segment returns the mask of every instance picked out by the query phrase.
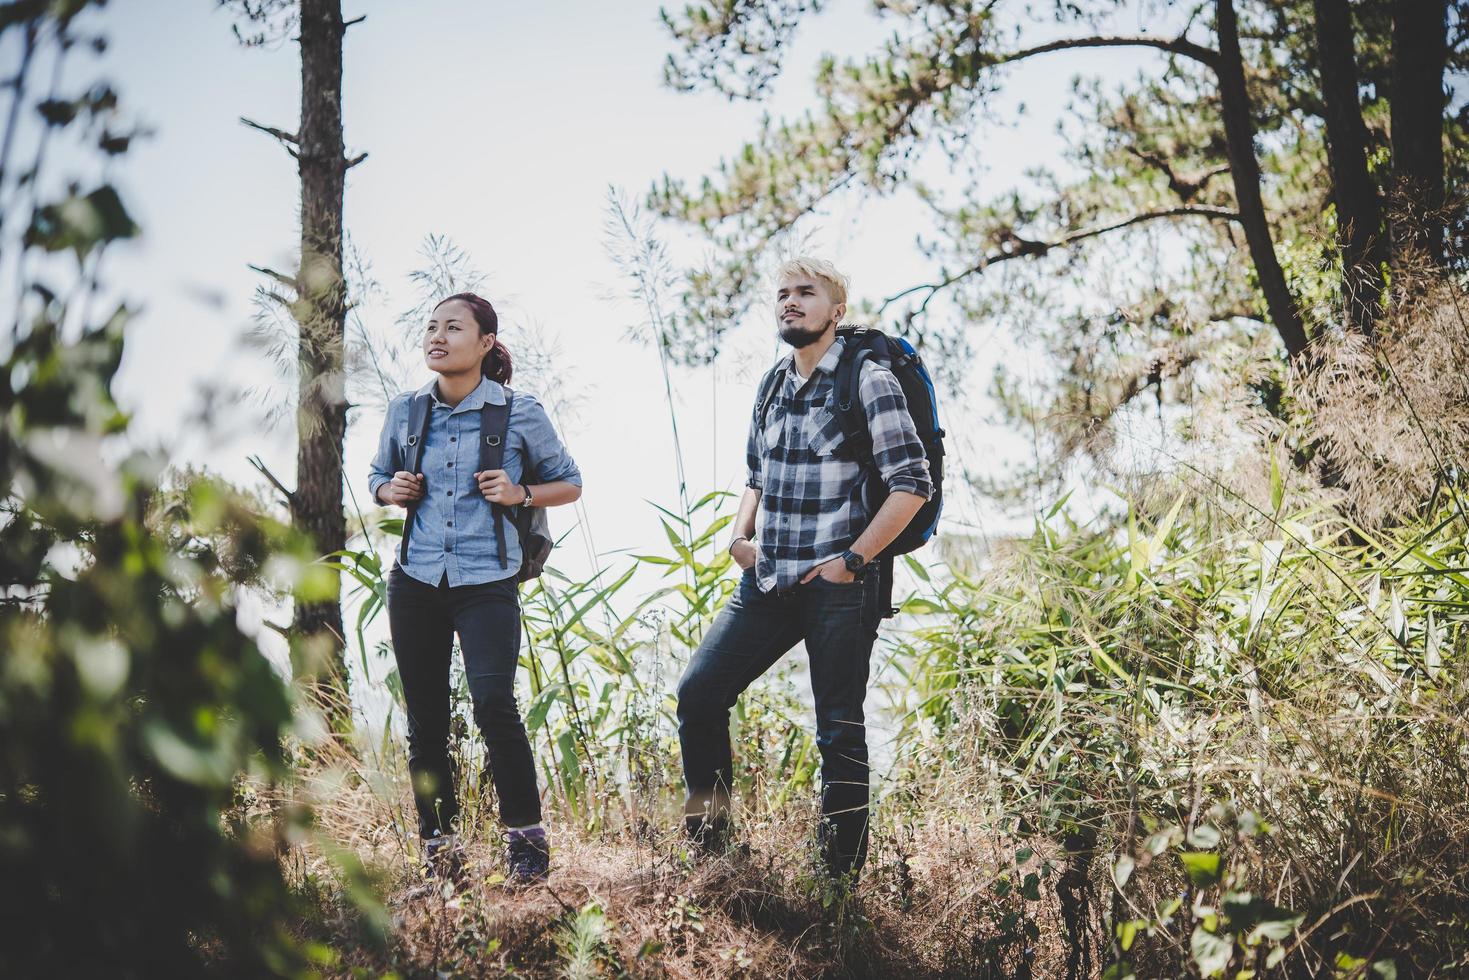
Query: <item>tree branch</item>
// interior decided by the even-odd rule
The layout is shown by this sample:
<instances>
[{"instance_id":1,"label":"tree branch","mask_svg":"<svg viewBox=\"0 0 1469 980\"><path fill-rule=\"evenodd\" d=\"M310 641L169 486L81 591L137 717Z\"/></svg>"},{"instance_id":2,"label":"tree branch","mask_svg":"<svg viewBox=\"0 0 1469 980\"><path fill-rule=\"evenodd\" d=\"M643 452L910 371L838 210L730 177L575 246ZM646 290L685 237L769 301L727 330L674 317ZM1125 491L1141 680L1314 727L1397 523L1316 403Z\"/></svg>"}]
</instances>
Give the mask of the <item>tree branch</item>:
<instances>
[{"instance_id":1,"label":"tree branch","mask_svg":"<svg viewBox=\"0 0 1469 980\"><path fill-rule=\"evenodd\" d=\"M240 117L240 122L248 127L271 136L279 141L293 158L298 158L299 139L295 134L257 123L245 117Z\"/></svg>"},{"instance_id":2,"label":"tree branch","mask_svg":"<svg viewBox=\"0 0 1469 980\"><path fill-rule=\"evenodd\" d=\"M914 293L926 290L927 295L917 310L910 314L910 319L923 312L935 294L972 275L982 273L991 265L1017 258L1043 256L1052 250L1071 246L1085 240L1151 221L1184 217L1203 217L1215 220L1238 221L1239 214L1232 210L1214 207L1191 206L1138 214L1108 225L1075 231L1052 241L1025 240L1006 228L1001 234L1002 244L996 252L982 257L974 265L939 282L914 285L884 300L878 310L879 317L892 303Z\"/></svg>"},{"instance_id":3,"label":"tree branch","mask_svg":"<svg viewBox=\"0 0 1469 980\"><path fill-rule=\"evenodd\" d=\"M1225 163L1194 173L1180 173L1174 169L1171 162L1159 154L1130 145L1125 149L1140 160L1164 174L1170 187L1179 198L1182 203L1186 205L1201 193L1208 181L1217 176L1227 173L1230 167Z\"/></svg>"},{"instance_id":4,"label":"tree branch","mask_svg":"<svg viewBox=\"0 0 1469 980\"><path fill-rule=\"evenodd\" d=\"M363 162L368 157L368 153L364 152L354 157L345 160L343 169L348 170Z\"/></svg>"},{"instance_id":5,"label":"tree branch","mask_svg":"<svg viewBox=\"0 0 1469 980\"><path fill-rule=\"evenodd\" d=\"M294 507L295 501L295 494L284 486L282 482L271 472L258 455L252 455L246 460L256 469L272 484L283 497L288 507Z\"/></svg>"},{"instance_id":6,"label":"tree branch","mask_svg":"<svg viewBox=\"0 0 1469 980\"><path fill-rule=\"evenodd\" d=\"M350 27L363 22L368 18L365 14L360 16L344 21L342 26L344 30Z\"/></svg>"},{"instance_id":7,"label":"tree branch","mask_svg":"<svg viewBox=\"0 0 1469 980\"><path fill-rule=\"evenodd\" d=\"M289 276L266 267L249 264L249 268L274 280L278 283L298 293L302 291L297 280Z\"/></svg>"},{"instance_id":8,"label":"tree branch","mask_svg":"<svg viewBox=\"0 0 1469 980\"><path fill-rule=\"evenodd\" d=\"M1012 63L1043 54L1072 49L1116 47L1149 47L1189 58L1217 70L1219 55L1217 51L1191 41L1182 36L1171 39L1142 34L1138 35L1114 35L1059 39L1048 43L1004 54L997 54L982 67L992 67Z\"/></svg>"}]
</instances>

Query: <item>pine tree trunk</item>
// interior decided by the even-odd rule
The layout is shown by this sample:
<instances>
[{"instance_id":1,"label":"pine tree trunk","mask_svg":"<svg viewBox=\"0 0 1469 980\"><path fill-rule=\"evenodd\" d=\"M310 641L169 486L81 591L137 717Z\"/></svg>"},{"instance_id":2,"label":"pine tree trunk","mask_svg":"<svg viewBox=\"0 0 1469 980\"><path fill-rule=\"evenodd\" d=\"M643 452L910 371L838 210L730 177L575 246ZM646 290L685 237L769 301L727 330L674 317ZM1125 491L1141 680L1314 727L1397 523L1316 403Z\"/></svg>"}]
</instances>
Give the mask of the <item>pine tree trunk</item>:
<instances>
[{"instance_id":1,"label":"pine tree trunk","mask_svg":"<svg viewBox=\"0 0 1469 980\"><path fill-rule=\"evenodd\" d=\"M302 74L299 167L301 187L301 232L297 316L299 331L298 454L293 516L297 527L310 535L318 554L327 554L345 547L346 525L343 504L343 450L346 414L343 361L347 294L343 274L343 205L346 168L341 103L343 22L339 0L300 0L300 43ZM350 721L338 574L332 571L331 596L297 602L293 629L297 654L293 661L298 679L318 686L334 729L343 731Z\"/></svg>"},{"instance_id":2,"label":"pine tree trunk","mask_svg":"<svg viewBox=\"0 0 1469 980\"><path fill-rule=\"evenodd\" d=\"M1357 330L1370 335L1381 312L1383 267L1388 255L1381 229L1382 219L1377 189L1367 170L1367 132L1361 115L1351 16L1347 0L1315 0L1315 15L1333 200L1343 269L1342 290L1348 323Z\"/></svg>"},{"instance_id":3,"label":"pine tree trunk","mask_svg":"<svg viewBox=\"0 0 1469 980\"><path fill-rule=\"evenodd\" d=\"M1307 337L1303 321L1276 255L1261 193L1261 175L1254 147L1254 131L1239 42L1237 19L1232 0L1216 0L1219 49L1219 86L1228 157L1238 210L1248 246L1270 317L1282 339L1289 355L1294 359L1306 349Z\"/></svg>"},{"instance_id":4,"label":"pine tree trunk","mask_svg":"<svg viewBox=\"0 0 1469 980\"><path fill-rule=\"evenodd\" d=\"M1443 120L1445 105L1444 75L1447 61L1447 0L1396 0L1394 7L1391 94L1391 135L1394 188L1393 243L1396 262L1403 263L1415 253L1439 264L1443 260L1445 227Z\"/></svg>"}]
</instances>

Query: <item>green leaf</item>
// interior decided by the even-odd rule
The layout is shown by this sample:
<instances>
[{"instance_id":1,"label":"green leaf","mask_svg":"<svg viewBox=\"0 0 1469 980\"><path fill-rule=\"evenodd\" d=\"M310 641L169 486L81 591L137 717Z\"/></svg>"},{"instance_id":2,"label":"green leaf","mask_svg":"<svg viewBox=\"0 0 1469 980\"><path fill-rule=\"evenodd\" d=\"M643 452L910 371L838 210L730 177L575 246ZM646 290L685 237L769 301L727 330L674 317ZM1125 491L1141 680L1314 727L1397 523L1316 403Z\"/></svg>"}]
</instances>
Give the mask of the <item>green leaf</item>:
<instances>
[{"instance_id":1,"label":"green leaf","mask_svg":"<svg viewBox=\"0 0 1469 980\"><path fill-rule=\"evenodd\" d=\"M1217 935L1206 930L1201 926L1195 928L1191 940L1191 952L1194 963L1203 977L1207 978L1222 975L1227 968L1234 951L1233 937L1228 934Z\"/></svg>"},{"instance_id":2,"label":"green leaf","mask_svg":"<svg viewBox=\"0 0 1469 980\"><path fill-rule=\"evenodd\" d=\"M135 237L140 231L126 211L114 188L105 185L81 197L74 195L54 204L44 206L36 211L25 237L26 244L52 252L71 250L81 259L88 255L95 247L116 240Z\"/></svg>"},{"instance_id":3,"label":"green leaf","mask_svg":"<svg viewBox=\"0 0 1469 980\"><path fill-rule=\"evenodd\" d=\"M1123 889L1130 878L1135 867L1135 861L1131 856L1123 854L1119 857L1114 865L1113 874L1114 881L1118 890Z\"/></svg>"},{"instance_id":4,"label":"green leaf","mask_svg":"<svg viewBox=\"0 0 1469 980\"><path fill-rule=\"evenodd\" d=\"M560 693L566 689L565 683L558 681L542 689L537 695L526 712L525 725L528 732L533 733L539 730L544 724L551 708L559 698Z\"/></svg>"},{"instance_id":5,"label":"green leaf","mask_svg":"<svg viewBox=\"0 0 1469 980\"><path fill-rule=\"evenodd\" d=\"M1168 535L1171 531L1183 506L1190 495L1191 491L1186 491L1181 492L1162 521L1158 524L1152 539L1150 549L1150 557L1155 558L1161 554Z\"/></svg>"},{"instance_id":6,"label":"green leaf","mask_svg":"<svg viewBox=\"0 0 1469 980\"><path fill-rule=\"evenodd\" d=\"M1210 849L1218 846L1222 839L1221 833L1215 828L1206 824L1201 824L1187 834L1187 841L1191 846L1202 849Z\"/></svg>"},{"instance_id":7,"label":"green leaf","mask_svg":"<svg viewBox=\"0 0 1469 980\"><path fill-rule=\"evenodd\" d=\"M1217 883L1221 877L1221 854L1209 852L1183 852L1178 855L1192 883L1197 887L1209 887Z\"/></svg>"},{"instance_id":8,"label":"green leaf","mask_svg":"<svg viewBox=\"0 0 1469 980\"><path fill-rule=\"evenodd\" d=\"M1251 930L1247 937L1247 944L1252 946L1257 944L1262 938L1274 941L1281 941L1291 936L1304 920L1305 915L1297 915L1285 918L1266 920L1259 923Z\"/></svg>"}]
</instances>

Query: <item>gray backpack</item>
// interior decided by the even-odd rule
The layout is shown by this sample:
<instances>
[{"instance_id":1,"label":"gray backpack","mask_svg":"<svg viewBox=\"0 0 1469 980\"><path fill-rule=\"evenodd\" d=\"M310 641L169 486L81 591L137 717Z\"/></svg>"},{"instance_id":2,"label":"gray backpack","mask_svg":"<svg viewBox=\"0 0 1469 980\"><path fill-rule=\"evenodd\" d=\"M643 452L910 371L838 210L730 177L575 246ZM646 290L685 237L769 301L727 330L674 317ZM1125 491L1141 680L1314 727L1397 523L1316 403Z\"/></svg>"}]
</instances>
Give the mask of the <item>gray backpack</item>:
<instances>
[{"instance_id":1,"label":"gray backpack","mask_svg":"<svg viewBox=\"0 0 1469 980\"><path fill-rule=\"evenodd\" d=\"M507 564L505 526L507 520L515 527L524 559L514 579L521 582L540 577L553 547L546 508L509 507L491 504L498 543L498 560L502 568ZM513 394L507 390L505 403L500 405L486 403L481 411L478 471L502 469ZM408 443L405 454L404 470L417 473L430 417L431 396L426 393L414 397L410 405ZM407 562L409 537L418 504L416 500L408 506L404 522L399 561Z\"/></svg>"}]
</instances>

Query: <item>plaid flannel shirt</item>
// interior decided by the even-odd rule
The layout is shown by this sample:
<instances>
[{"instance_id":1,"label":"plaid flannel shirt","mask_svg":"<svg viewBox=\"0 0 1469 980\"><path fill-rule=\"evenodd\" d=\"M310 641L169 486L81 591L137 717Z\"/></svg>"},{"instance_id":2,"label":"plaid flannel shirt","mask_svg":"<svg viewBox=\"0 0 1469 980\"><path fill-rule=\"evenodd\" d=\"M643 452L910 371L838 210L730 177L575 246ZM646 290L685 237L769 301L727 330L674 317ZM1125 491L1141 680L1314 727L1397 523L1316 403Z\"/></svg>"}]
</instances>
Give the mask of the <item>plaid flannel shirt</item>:
<instances>
[{"instance_id":1,"label":"plaid flannel shirt","mask_svg":"<svg viewBox=\"0 0 1469 980\"><path fill-rule=\"evenodd\" d=\"M761 591L793 588L811 568L848 550L870 521L862 489L867 474L860 463L833 455L844 440L831 391L844 340L834 342L803 385L792 367L793 356L788 356L773 369L785 373L761 426L753 414L747 445L748 486L762 492L756 523L756 578ZM929 498L933 491L926 455L911 418L900 386L888 368L866 361L860 377L859 394L871 435L876 472L890 492L903 491Z\"/></svg>"}]
</instances>

